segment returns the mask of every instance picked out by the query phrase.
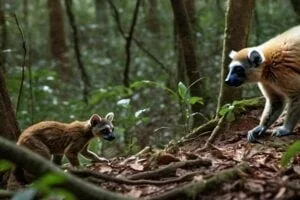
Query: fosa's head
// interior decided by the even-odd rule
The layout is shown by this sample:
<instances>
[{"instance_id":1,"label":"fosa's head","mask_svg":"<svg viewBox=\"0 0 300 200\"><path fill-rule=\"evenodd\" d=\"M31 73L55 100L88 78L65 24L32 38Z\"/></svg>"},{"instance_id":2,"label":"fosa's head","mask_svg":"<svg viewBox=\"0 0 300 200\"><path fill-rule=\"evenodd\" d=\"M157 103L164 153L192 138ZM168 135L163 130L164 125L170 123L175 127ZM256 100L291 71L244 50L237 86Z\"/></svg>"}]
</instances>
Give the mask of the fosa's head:
<instances>
[{"instance_id":1,"label":"fosa's head","mask_svg":"<svg viewBox=\"0 0 300 200\"><path fill-rule=\"evenodd\" d=\"M89 122L91 129L93 135L96 136L101 137L101 136L106 140L110 141L115 139L114 132L113 134L114 128L112 122L112 121L114 117L114 113L110 112L103 118L96 114L93 114L90 119Z\"/></svg>"},{"instance_id":2,"label":"fosa's head","mask_svg":"<svg viewBox=\"0 0 300 200\"><path fill-rule=\"evenodd\" d=\"M262 66L265 61L265 58L261 50L257 48L245 48L247 49L243 49L238 52L232 51L230 52L229 56L232 60L230 64L229 65L229 72L225 80L225 84L229 86L233 86L237 87L247 82L258 82L261 76L263 66Z\"/></svg>"}]
</instances>

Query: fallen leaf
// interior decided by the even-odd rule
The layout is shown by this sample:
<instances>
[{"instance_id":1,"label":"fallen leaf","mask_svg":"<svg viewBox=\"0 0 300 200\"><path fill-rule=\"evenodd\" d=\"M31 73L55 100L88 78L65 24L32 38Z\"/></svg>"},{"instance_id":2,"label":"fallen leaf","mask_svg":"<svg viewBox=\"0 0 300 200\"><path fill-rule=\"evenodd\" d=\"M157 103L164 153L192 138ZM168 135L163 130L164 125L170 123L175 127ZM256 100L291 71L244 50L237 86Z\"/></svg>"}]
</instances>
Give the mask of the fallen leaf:
<instances>
[{"instance_id":1,"label":"fallen leaf","mask_svg":"<svg viewBox=\"0 0 300 200\"><path fill-rule=\"evenodd\" d=\"M286 188L284 187L282 187L278 190L280 191L276 194L275 199L281 199L286 191Z\"/></svg>"},{"instance_id":2,"label":"fallen leaf","mask_svg":"<svg viewBox=\"0 0 300 200\"><path fill-rule=\"evenodd\" d=\"M138 198L141 196L142 192L141 190L137 190L136 188L133 188L130 192L126 193L129 197Z\"/></svg>"},{"instance_id":3,"label":"fallen leaf","mask_svg":"<svg viewBox=\"0 0 300 200\"><path fill-rule=\"evenodd\" d=\"M137 162L131 164L129 164L129 167L134 170L139 171L143 171L144 170L144 166L141 164Z\"/></svg>"},{"instance_id":4,"label":"fallen leaf","mask_svg":"<svg viewBox=\"0 0 300 200\"><path fill-rule=\"evenodd\" d=\"M298 165L294 165L293 168L294 172L299 176L300 176L300 166Z\"/></svg>"}]
</instances>

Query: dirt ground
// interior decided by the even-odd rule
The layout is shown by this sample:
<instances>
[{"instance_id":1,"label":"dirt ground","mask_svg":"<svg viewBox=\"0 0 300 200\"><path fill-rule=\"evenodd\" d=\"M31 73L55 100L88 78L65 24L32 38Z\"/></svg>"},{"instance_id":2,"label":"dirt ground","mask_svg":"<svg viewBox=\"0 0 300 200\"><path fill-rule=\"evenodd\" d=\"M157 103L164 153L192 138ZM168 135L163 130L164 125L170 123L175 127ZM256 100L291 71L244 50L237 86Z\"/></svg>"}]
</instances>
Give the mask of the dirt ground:
<instances>
[{"instance_id":1,"label":"dirt ground","mask_svg":"<svg viewBox=\"0 0 300 200\"><path fill-rule=\"evenodd\" d=\"M172 199L220 199L224 200L239 199L295 199L300 198L300 157L295 159L291 167L285 169L280 165L280 161L282 154L287 148L291 144L295 141L300 139L300 127L296 128L295 135L279 138L271 136L271 130L282 124L282 117L271 127L270 132L264 137L259 140L260 143L250 144L246 140L247 132L258 124L262 110L258 109L243 115L235 122L226 126L224 132L217 140L212 147L202 152L197 152L197 149L203 146L209 134L205 137L200 137L186 143L181 147L164 150L154 150L150 148L146 148L138 154L129 158L115 158L109 163L98 163L89 167L92 171L106 174L117 179L129 180L129 183L120 181L105 179L107 180L85 177L90 181L99 184L100 187L127 195L134 198L147 199L160 199L160 195L168 191L184 187L189 184L198 183L205 183L214 176L223 171L238 166L242 163L246 163L250 168L245 171L239 171L237 178L221 181L216 184L203 190L188 198L179 196ZM203 159L210 162L209 164L184 164L184 162L191 162L199 159ZM157 169L171 168L175 168L166 173ZM146 174L153 171L157 173L153 175ZM174 167L177 162L183 164Z\"/></svg>"}]
</instances>

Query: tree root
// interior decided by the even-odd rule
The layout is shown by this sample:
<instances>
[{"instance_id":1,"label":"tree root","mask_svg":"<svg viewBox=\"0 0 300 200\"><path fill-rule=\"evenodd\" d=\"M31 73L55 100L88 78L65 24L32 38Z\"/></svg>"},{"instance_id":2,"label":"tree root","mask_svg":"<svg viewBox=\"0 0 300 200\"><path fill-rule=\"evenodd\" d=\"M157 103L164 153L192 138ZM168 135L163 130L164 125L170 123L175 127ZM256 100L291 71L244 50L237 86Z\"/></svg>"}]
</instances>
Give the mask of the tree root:
<instances>
[{"instance_id":1,"label":"tree root","mask_svg":"<svg viewBox=\"0 0 300 200\"><path fill-rule=\"evenodd\" d=\"M216 174L212 177L205 181L186 184L185 186L176 188L154 197L148 199L151 200L163 200L184 199L196 199L197 195L203 192L211 190L216 189L221 185L226 182L232 181L235 180L240 177L240 173L238 172L244 172L250 169L250 167L246 164L242 164L230 169L224 170Z\"/></svg>"},{"instance_id":2,"label":"tree root","mask_svg":"<svg viewBox=\"0 0 300 200\"><path fill-rule=\"evenodd\" d=\"M213 131L210 136L207 140L204 146L196 151L197 152L205 151L209 146L216 138L221 131L221 128L224 127L225 118L224 116L220 118L217 125L216 126L213 130Z\"/></svg>"},{"instance_id":3,"label":"tree root","mask_svg":"<svg viewBox=\"0 0 300 200\"><path fill-rule=\"evenodd\" d=\"M119 178L110 176L100 173L95 172L90 170L72 170L71 173L80 177L84 177L85 179L86 180L92 183L101 184L105 181L105 182L109 182L109 181L121 184L134 185L144 185L148 184L153 185L164 185L172 183L181 182L190 180L196 175L201 173L203 171L197 171L189 173L186 174L180 177L178 177L166 180L144 180L146 179L140 180L131 180L124 178Z\"/></svg>"},{"instance_id":4,"label":"tree root","mask_svg":"<svg viewBox=\"0 0 300 200\"><path fill-rule=\"evenodd\" d=\"M175 176L176 170L176 169L181 168L187 168L197 166L197 167L202 166L210 166L211 164L211 160L205 159L198 159L196 160L190 160L173 163L170 164L164 167L151 171L142 172L137 174L132 175L128 177L127 178L131 180L144 179L156 179L168 176Z\"/></svg>"}]
</instances>

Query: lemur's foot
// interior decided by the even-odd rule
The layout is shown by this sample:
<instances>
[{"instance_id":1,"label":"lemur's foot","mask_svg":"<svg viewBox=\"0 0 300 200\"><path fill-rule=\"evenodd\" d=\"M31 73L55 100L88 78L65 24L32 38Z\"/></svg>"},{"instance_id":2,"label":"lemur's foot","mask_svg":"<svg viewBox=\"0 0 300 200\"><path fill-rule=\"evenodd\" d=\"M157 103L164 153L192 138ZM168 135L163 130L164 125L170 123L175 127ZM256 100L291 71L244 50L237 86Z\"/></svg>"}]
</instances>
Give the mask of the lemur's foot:
<instances>
[{"instance_id":1,"label":"lemur's foot","mask_svg":"<svg viewBox=\"0 0 300 200\"><path fill-rule=\"evenodd\" d=\"M249 131L248 130L248 134L247 136L248 142L253 143L258 141L256 139L260 136L266 132L266 127L261 125L258 126L253 129Z\"/></svg>"},{"instance_id":2,"label":"lemur's foot","mask_svg":"<svg viewBox=\"0 0 300 200\"><path fill-rule=\"evenodd\" d=\"M273 136L275 136L280 137L289 135L293 134L293 132L287 129L283 126L280 127L273 132L272 135Z\"/></svg>"}]
</instances>

